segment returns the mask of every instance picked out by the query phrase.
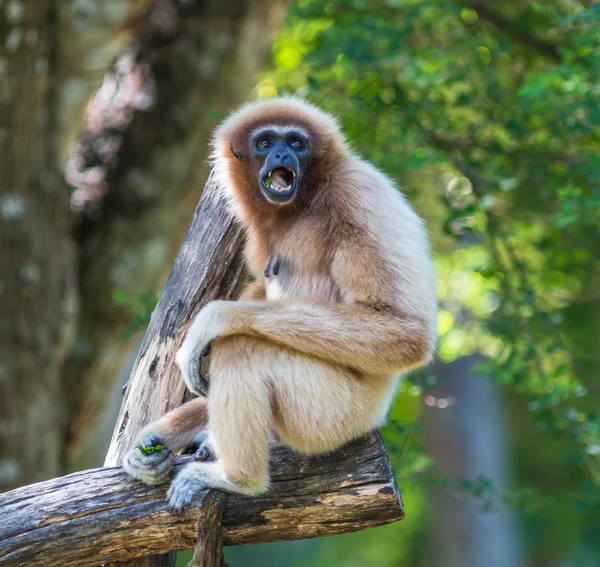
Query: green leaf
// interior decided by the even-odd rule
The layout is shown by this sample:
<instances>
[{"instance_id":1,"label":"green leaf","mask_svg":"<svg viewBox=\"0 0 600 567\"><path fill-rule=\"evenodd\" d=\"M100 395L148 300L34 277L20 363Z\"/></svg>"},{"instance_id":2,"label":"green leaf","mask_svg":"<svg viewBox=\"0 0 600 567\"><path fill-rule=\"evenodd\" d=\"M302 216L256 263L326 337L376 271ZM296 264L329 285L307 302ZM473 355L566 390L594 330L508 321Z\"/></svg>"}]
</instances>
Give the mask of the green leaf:
<instances>
[{"instance_id":1,"label":"green leaf","mask_svg":"<svg viewBox=\"0 0 600 567\"><path fill-rule=\"evenodd\" d=\"M155 446L147 447L144 446L140 444L135 447L138 449L145 455L147 456L152 454L165 448L165 446L160 444Z\"/></svg>"}]
</instances>

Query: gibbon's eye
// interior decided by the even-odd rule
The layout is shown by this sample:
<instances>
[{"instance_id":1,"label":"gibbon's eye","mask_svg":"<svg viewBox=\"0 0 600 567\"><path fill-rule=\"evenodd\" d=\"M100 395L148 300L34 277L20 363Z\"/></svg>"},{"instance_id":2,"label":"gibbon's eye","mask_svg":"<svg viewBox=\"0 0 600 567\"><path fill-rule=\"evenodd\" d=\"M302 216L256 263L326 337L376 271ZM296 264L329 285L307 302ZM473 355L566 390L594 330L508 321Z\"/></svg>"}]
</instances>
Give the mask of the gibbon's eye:
<instances>
[{"instance_id":1,"label":"gibbon's eye","mask_svg":"<svg viewBox=\"0 0 600 567\"><path fill-rule=\"evenodd\" d=\"M260 138L257 143L257 146L262 149L265 149L271 146L271 143L269 139L267 138Z\"/></svg>"},{"instance_id":2,"label":"gibbon's eye","mask_svg":"<svg viewBox=\"0 0 600 567\"><path fill-rule=\"evenodd\" d=\"M304 144L302 140L298 138L295 138L290 144L292 148L296 150L300 150L304 149Z\"/></svg>"}]
</instances>

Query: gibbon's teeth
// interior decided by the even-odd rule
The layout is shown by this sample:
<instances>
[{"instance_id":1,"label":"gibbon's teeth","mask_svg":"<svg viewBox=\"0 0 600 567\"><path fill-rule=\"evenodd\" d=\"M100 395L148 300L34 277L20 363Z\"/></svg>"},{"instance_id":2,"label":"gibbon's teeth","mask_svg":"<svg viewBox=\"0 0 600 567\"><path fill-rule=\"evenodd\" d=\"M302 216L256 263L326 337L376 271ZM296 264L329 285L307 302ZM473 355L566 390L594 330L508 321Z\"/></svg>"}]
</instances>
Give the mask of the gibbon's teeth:
<instances>
[{"instance_id":1,"label":"gibbon's teeth","mask_svg":"<svg viewBox=\"0 0 600 567\"><path fill-rule=\"evenodd\" d=\"M280 167L270 170L265 180L265 185L272 191L280 193L287 193L292 190L294 181L296 176L295 172L291 168L283 167ZM283 184L287 182L287 186Z\"/></svg>"}]
</instances>

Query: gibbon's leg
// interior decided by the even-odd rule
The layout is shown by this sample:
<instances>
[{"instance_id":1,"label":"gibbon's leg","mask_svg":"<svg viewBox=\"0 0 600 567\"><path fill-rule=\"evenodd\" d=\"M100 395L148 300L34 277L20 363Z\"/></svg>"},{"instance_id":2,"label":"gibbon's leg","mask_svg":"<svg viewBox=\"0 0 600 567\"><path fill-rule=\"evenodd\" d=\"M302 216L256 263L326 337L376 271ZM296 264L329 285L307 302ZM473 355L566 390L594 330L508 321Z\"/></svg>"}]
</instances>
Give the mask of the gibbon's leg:
<instances>
[{"instance_id":1,"label":"gibbon's leg","mask_svg":"<svg viewBox=\"0 0 600 567\"><path fill-rule=\"evenodd\" d=\"M246 337L232 337L216 340L212 346L210 370L210 387L208 401L210 441L217 460L213 463L189 463L173 480L167 496L172 508L181 509L188 505L199 491L208 487L220 488L227 491L251 495L264 491L268 484L268 464L269 438L272 427L271 386L267 356L260 342Z\"/></svg>"},{"instance_id":2,"label":"gibbon's leg","mask_svg":"<svg viewBox=\"0 0 600 567\"><path fill-rule=\"evenodd\" d=\"M230 492L254 495L263 492L268 486L268 461L270 432L274 430L282 442L301 452L308 453L327 452L369 431L383 422L385 401L392 392L397 380L385 377L367 377L256 338L244 336L233 336L219 339L213 343L208 404L211 443L217 459L214 463L189 463L175 478L167 494L172 508L181 509L190 503L197 492L208 487L220 488Z\"/></svg>"},{"instance_id":3,"label":"gibbon's leg","mask_svg":"<svg viewBox=\"0 0 600 567\"><path fill-rule=\"evenodd\" d=\"M205 439L208 416L206 398L195 398L161 417L159 420L143 428L137 436L133 447L124 455L122 463L124 469L132 476L149 485L161 484L167 480L173 467L175 452L186 447L195 441L201 442ZM139 449L138 445L148 448L160 445L164 447L150 454L145 454Z\"/></svg>"}]
</instances>

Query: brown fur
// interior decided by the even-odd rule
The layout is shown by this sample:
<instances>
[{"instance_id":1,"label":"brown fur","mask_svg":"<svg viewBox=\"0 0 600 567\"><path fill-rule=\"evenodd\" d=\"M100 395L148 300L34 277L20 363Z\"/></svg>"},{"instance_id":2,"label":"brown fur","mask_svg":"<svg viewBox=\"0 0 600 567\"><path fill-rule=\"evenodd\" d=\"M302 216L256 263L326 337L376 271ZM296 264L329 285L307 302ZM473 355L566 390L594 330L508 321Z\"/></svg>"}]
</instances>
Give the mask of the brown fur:
<instances>
[{"instance_id":1,"label":"brown fur","mask_svg":"<svg viewBox=\"0 0 600 567\"><path fill-rule=\"evenodd\" d=\"M208 485L246 494L262 492L268 485L268 442L271 431L292 448L307 453L329 451L383 423L400 374L429 360L434 350L436 313L434 279L426 234L421 221L387 177L351 152L332 117L297 99L280 99L252 104L233 114L215 133L214 162L222 182L224 195L247 232L247 263L256 280L238 302L214 302L205 307L191 326L177 358L187 384L194 390L193 366L201 349L214 338L208 406L208 428L217 463L192 463L175 479L169 494L172 506L180 507L189 501L190 488ZM303 128L311 140L311 159L293 203L285 205L270 204L261 193L258 175L259 166L248 145L253 131L264 125ZM280 259L280 273L266 279L262 272L271 258ZM180 435L177 412L170 416L172 435ZM207 426L203 412L198 411L195 432Z\"/></svg>"}]
</instances>

